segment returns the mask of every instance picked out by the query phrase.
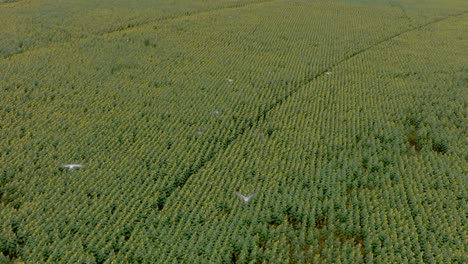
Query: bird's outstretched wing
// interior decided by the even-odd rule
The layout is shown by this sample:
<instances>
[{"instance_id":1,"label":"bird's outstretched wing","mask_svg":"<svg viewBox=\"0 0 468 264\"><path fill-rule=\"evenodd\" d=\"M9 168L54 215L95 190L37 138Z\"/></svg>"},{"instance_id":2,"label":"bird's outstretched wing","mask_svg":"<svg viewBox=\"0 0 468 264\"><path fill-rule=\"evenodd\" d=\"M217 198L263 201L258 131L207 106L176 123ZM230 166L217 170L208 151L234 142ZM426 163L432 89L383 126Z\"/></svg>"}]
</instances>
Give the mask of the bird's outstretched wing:
<instances>
[{"instance_id":1,"label":"bird's outstretched wing","mask_svg":"<svg viewBox=\"0 0 468 264\"><path fill-rule=\"evenodd\" d=\"M70 170L76 168L80 168L84 167L83 165L79 164L64 164L66 165L62 165L61 168Z\"/></svg>"},{"instance_id":2,"label":"bird's outstretched wing","mask_svg":"<svg viewBox=\"0 0 468 264\"><path fill-rule=\"evenodd\" d=\"M236 195L243 200L247 200L245 199L248 198L238 192L236 190Z\"/></svg>"},{"instance_id":3,"label":"bird's outstretched wing","mask_svg":"<svg viewBox=\"0 0 468 264\"><path fill-rule=\"evenodd\" d=\"M238 192L236 192L236 195L243 200L246 205L250 200L250 199L254 197L254 194L249 194L251 195L245 196L243 195Z\"/></svg>"}]
</instances>

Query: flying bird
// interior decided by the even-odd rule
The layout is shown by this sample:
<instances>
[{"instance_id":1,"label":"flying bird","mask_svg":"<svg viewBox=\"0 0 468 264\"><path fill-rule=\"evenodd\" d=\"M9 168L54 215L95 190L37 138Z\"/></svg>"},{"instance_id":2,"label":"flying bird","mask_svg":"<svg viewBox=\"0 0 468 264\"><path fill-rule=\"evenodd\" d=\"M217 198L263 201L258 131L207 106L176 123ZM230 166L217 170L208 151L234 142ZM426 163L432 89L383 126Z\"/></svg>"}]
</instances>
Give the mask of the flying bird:
<instances>
[{"instance_id":1,"label":"flying bird","mask_svg":"<svg viewBox=\"0 0 468 264\"><path fill-rule=\"evenodd\" d=\"M62 165L61 168L65 169L72 170L76 168L79 169L79 168L83 168L84 166L85 165L77 164L65 164L67 165Z\"/></svg>"},{"instance_id":2,"label":"flying bird","mask_svg":"<svg viewBox=\"0 0 468 264\"><path fill-rule=\"evenodd\" d=\"M254 194L251 194L247 196L245 196L236 191L236 195L243 200L246 205L250 200L250 199L254 197Z\"/></svg>"},{"instance_id":3,"label":"flying bird","mask_svg":"<svg viewBox=\"0 0 468 264\"><path fill-rule=\"evenodd\" d=\"M206 128L202 128L197 130L197 133L200 137L206 130Z\"/></svg>"}]
</instances>

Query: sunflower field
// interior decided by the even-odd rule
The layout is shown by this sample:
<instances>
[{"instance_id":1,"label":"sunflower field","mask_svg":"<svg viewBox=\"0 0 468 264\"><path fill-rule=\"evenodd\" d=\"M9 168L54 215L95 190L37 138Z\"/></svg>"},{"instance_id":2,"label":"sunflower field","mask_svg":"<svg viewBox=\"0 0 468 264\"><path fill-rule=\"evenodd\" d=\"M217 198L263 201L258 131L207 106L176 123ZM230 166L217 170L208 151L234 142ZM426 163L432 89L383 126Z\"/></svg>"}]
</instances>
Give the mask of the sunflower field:
<instances>
[{"instance_id":1,"label":"sunflower field","mask_svg":"<svg viewBox=\"0 0 468 264\"><path fill-rule=\"evenodd\" d=\"M468 7L464 0L208 0L100 1L0 0L0 235L0 263L467 263L468 159ZM82 164L83 168L63 169L64 164ZM235 194L254 195L245 203Z\"/></svg>"}]
</instances>

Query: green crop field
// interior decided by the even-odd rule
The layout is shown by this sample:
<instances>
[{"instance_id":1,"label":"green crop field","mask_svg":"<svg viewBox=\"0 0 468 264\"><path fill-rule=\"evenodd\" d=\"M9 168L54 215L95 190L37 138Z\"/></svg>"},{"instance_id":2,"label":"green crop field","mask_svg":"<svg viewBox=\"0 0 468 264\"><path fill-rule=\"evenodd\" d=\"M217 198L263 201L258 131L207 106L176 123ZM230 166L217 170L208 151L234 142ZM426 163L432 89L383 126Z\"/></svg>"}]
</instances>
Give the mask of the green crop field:
<instances>
[{"instance_id":1,"label":"green crop field","mask_svg":"<svg viewBox=\"0 0 468 264\"><path fill-rule=\"evenodd\" d=\"M465 0L117 0L0 0L0 263L468 263L468 5ZM61 166L72 163L83 164L83 168L65 169ZM245 204L235 193L254 196Z\"/></svg>"}]
</instances>

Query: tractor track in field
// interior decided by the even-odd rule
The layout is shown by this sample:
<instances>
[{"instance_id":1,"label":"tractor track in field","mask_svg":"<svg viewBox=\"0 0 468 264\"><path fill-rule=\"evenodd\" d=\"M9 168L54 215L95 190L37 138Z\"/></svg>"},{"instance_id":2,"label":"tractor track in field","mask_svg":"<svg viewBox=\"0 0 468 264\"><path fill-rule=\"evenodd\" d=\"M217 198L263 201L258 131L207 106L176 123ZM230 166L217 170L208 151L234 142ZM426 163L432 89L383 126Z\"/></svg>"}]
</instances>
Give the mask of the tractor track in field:
<instances>
[{"instance_id":1,"label":"tractor track in field","mask_svg":"<svg viewBox=\"0 0 468 264\"><path fill-rule=\"evenodd\" d=\"M354 52L333 64L321 72L310 77L299 83L297 88L292 90L282 98L274 102L259 114L255 119L247 121L247 125L240 128L238 133L234 134L232 138L227 139L223 148L218 152L209 153L206 158L197 166L182 176L181 180L173 185L171 189L175 191L167 193L163 200L164 201L159 207L159 211L163 210L168 197L170 197L178 188L182 188L189 179L192 176L196 174L204 167L212 161L216 154L226 150L231 144L240 137L248 130L252 128L254 124L266 119L267 115L274 109L282 104L292 96L298 92L304 86L322 76L332 69L351 59L388 41L396 38L404 34L416 31L423 28L437 23L452 18L459 17L468 12L468 10L460 13L446 16L433 20L415 27L411 27L405 30L398 32L380 40L364 48Z\"/></svg>"},{"instance_id":2,"label":"tractor track in field","mask_svg":"<svg viewBox=\"0 0 468 264\"><path fill-rule=\"evenodd\" d=\"M43 46L34 47L9 54L0 57L0 59L6 59L37 50L50 48L48 47L56 45L58 46L75 41L81 41L89 39L96 37L104 36L127 31L136 28L145 26L153 23L157 23L187 18L194 17L198 15L208 14L220 11L232 9L237 9L259 5L267 3L275 2L277 0L261 0L253 3L247 3L235 5L226 6L210 9L198 11L191 12L183 14L184 15L167 16L152 20L148 21L136 22L135 24L129 25L125 27L114 29L94 34L90 34L81 38L73 38L69 40L60 42L52 42L47 44Z\"/></svg>"},{"instance_id":3,"label":"tractor track in field","mask_svg":"<svg viewBox=\"0 0 468 264\"><path fill-rule=\"evenodd\" d=\"M355 52L350 55L337 63L336 64L331 66L330 69L337 66L342 63L348 60L377 46L383 43L398 37L404 34L412 32L437 23L446 20L450 18L459 17L463 15L468 12L468 11L464 11L464 12L439 18L420 25L419 26L411 27L409 29L396 33L373 44L368 47Z\"/></svg>"}]
</instances>

